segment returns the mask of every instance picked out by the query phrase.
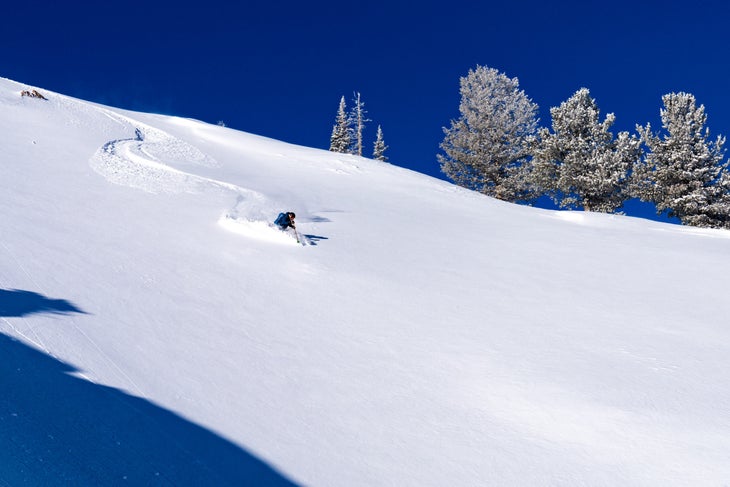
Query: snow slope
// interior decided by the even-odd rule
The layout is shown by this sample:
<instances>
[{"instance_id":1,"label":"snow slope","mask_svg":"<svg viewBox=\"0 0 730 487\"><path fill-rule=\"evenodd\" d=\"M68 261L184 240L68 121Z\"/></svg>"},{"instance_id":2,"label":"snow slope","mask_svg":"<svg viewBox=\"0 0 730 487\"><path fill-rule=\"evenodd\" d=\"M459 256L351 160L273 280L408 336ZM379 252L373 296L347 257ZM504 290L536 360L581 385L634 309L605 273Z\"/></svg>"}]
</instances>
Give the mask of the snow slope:
<instances>
[{"instance_id":1,"label":"snow slope","mask_svg":"<svg viewBox=\"0 0 730 487\"><path fill-rule=\"evenodd\" d=\"M730 231L692 229L620 216L540 210L503 203L426 176L380 162L293 145L188 119L124 111L43 91L48 101L19 96L28 86L0 78L0 254L0 485L304 485L321 486L728 485L730 478L730 307L726 298L730 268ZM305 246L271 228L268 223L282 210L295 211Z\"/></svg>"}]
</instances>

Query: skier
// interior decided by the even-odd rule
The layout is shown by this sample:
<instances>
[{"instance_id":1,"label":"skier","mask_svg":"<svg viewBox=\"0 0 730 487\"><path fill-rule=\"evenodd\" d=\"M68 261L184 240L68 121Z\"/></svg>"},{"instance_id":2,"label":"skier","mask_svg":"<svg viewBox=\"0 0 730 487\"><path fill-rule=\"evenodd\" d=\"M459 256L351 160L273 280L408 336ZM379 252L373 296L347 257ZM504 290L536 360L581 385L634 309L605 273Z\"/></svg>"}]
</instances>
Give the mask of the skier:
<instances>
[{"instance_id":1,"label":"skier","mask_svg":"<svg viewBox=\"0 0 730 487\"><path fill-rule=\"evenodd\" d=\"M296 215L292 212L288 212L284 213L280 213L274 223L279 226L282 231L284 231L290 227L296 231L295 223L294 220Z\"/></svg>"}]
</instances>

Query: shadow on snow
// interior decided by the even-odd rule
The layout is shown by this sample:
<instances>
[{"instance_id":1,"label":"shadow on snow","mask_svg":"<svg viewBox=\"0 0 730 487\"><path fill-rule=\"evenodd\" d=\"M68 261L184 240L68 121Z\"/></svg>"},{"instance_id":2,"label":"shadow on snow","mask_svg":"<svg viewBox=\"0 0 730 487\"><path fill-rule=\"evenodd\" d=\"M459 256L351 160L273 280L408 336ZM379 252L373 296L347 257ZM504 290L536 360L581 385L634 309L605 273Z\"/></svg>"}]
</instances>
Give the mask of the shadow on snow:
<instances>
[{"instance_id":1,"label":"shadow on snow","mask_svg":"<svg viewBox=\"0 0 730 487\"><path fill-rule=\"evenodd\" d=\"M95 384L72 375L77 369L5 335L0 334L0 486L31 485L167 485L264 486L287 487L296 485L271 467L243 449L210 431L150 402L114 388ZM30 313L79 311L76 307L63 300L49 300L38 295L21 291L3 291L1 301L5 316L20 316ZM11 305L9 297L23 298Z\"/></svg>"},{"instance_id":2,"label":"shadow on snow","mask_svg":"<svg viewBox=\"0 0 730 487\"><path fill-rule=\"evenodd\" d=\"M5 289L0 289L0 317L21 317L32 314L39 313L64 314L75 313L85 313L70 302L62 299L50 299L40 294L34 292L14 289L9 290Z\"/></svg>"},{"instance_id":3,"label":"shadow on snow","mask_svg":"<svg viewBox=\"0 0 730 487\"><path fill-rule=\"evenodd\" d=\"M328 240L328 237L314 235L306 234L303 236L308 239L311 246L312 245L317 245L318 242L322 240Z\"/></svg>"}]
</instances>

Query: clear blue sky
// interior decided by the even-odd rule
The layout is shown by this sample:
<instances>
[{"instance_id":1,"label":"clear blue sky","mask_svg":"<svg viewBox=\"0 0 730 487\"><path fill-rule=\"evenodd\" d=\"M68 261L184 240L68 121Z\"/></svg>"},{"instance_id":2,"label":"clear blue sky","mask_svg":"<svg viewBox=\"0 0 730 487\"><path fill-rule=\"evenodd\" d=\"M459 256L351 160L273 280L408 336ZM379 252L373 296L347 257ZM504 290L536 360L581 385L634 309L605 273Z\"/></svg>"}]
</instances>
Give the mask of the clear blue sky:
<instances>
[{"instance_id":1,"label":"clear blue sky","mask_svg":"<svg viewBox=\"0 0 730 487\"><path fill-rule=\"evenodd\" d=\"M604 115L613 111L617 117L616 130L633 130L636 123L660 126L661 95L680 91L691 92L708 111L711 134L730 134L729 64L730 42L730 3L723 1L620 0L611 2L477 1L406 2L402 0L333 2L271 1L267 2L153 1L145 2L14 2L4 7L0 22L0 76L70 95L123 108L184 116L211 122L224 121L229 127L306 146L327 148L340 96L345 95L349 103L355 90L360 92L372 122L364 134L370 154L377 124L383 127L390 162L441 178L436 157L444 126L458 116L459 78L478 64L492 67L520 80L521 87L541 108L541 125L550 125L549 110L583 87L588 87Z\"/></svg>"}]
</instances>

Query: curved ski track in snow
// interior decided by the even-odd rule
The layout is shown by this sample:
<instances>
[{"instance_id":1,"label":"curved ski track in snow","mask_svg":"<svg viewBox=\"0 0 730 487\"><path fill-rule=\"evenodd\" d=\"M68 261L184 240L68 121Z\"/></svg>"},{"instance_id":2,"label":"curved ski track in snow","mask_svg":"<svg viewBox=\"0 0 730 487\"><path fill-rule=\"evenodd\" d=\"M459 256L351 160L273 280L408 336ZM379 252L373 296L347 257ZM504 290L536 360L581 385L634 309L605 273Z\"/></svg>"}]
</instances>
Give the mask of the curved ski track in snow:
<instances>
[{"instance_id":1,"label":"curved ski track in snow","mask_svg":"<svg viewBox=\"0 0 730 487\"><path fill-rule=\"evenodd\" d=\"M111 183L134 188L157 194L201 193L209 189L229 191L235 194L236 204L217 221L223 228L234 233L261 240L283 243L295 243L294 239L282 233L268 222L274 205L261 193L232 184L182 171L167 164L212 167L219 167L218 162L195 147L164 131L111 111L98 108L107 116L134 133L134 137L112 140L103 145L91 158L90 164L93 169Z\"/></svg>"},{"instance_id":2,"label":"curved ski track in snow","mask_svg":"<svg viewBox=\"0 0 730 487\"><path fill-rule=\"evenodd\" d=\"M93 169L112 183L135 188L152 193L199 193L207 186L213 185L235 190L243 190L235 186L181 171L166 164L171 163L186 165L215 167L219 164L215 160L204 154L195 147L182 141L163 131L110 111L102 110L106 115L134 132L134 137L109 141L100 148L92 157L90 162Z\"/></svg>"}]
</instances>

